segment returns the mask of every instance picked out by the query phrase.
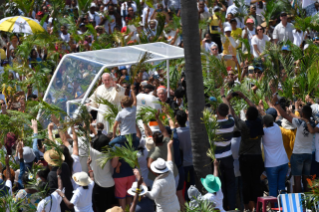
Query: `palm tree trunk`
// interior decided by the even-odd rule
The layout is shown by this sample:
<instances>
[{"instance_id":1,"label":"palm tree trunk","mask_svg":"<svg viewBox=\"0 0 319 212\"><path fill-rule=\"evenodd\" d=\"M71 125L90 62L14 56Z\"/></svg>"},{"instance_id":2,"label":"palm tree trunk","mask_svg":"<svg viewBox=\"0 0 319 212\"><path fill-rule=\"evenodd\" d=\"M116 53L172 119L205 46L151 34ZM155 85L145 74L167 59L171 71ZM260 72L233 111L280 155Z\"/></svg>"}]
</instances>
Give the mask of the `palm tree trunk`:
<instances>
[{"instance_id":1,"label":"palm tree trunk","mask_svg":"<svg viewBox=\"0 0 319 212\"><path fill-rule=\"evenodd\" d=\"M198 24L199 20L196 0L182 0L182 10L181 8L182 24L183 38L185 54L185 69L187 92L190 128L192 144L193 160L193 164L197 177L196 188L201 188L202 186L199 180L200 178L204 178L207 174L211 174L212 172L210 165L211 161L206 153L209 148L208 138L205 127L202 120L203 112L205 104L203 80L202 71L200 51L200 40Z\"/></svg>"}]
</instances>

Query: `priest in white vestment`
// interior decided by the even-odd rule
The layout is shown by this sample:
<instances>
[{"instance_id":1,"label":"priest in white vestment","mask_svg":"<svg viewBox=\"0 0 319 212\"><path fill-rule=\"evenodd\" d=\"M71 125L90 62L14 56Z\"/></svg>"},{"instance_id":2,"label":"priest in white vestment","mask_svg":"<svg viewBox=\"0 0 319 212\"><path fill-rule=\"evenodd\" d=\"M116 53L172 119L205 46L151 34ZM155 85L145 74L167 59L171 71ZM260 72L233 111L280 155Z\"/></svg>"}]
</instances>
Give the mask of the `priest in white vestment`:
<instances>
[{"instance_id":1,"label":"priest in white vestment","mask_svg":"<svg viewBox=\"0 0 319 212\"><path fill-rule=\"evenodd\" d=\"M114 82L112 77L109 73L104 73L102 76L102 83L89 98L92 101L88 104L99 109L96 121L104 124L106 132L109 132L109 127L110 127L108 122L104 120L104 113L108 111L109 110L107 105L95 103L100 98L106 99L107 100L111 103L120 107L121 105L120 103L123 97L124 97L125 89L119 85Z\"/></svg>"}]
</instances>

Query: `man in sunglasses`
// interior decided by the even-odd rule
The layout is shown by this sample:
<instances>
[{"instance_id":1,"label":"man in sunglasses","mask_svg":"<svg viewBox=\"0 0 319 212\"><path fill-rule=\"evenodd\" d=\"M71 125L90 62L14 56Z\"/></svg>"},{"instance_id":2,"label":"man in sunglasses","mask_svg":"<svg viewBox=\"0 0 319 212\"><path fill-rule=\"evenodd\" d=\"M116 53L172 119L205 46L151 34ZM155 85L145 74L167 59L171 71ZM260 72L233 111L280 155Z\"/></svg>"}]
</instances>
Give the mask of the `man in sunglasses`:
<instances>
[{"instance_id":1,"label":"man in sunglasses","mask_svg":"<svg viewBox=\"0 0 319 212\"><path fill-rule=\"evenodd\" d=\"M281 12L280 17L281 22L275 27L273 34L274 43L283 42L289 40L292 42L294 41L293 32L294 26L290 23L288 23L287 19L287 13L285 12Z\"/></svg>"}]
</instances>

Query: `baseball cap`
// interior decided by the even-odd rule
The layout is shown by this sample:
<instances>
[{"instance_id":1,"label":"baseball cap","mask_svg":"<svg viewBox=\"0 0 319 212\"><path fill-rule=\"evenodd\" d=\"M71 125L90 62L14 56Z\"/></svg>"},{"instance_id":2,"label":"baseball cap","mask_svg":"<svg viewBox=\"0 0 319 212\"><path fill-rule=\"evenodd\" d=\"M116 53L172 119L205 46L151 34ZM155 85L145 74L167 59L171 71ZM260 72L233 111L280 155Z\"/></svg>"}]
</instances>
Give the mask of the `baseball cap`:
<instances>
[{"instance_id":1,"label":"baseball cap","mask_svg":"<svg viewBox=\"0 0 319 212\"><path fill-rule=\"evenodd\" d=\"M254 70L257 69L261 71L263 71L263 68L260 66L254 66Z\"/></svg>"},{"instance_id":2,"label":"baseball cap","mask_svg":"<svg viewBox=\"0 0 319 212\"><path fill-rule=\"evenodd\" d=\"M254 23L254 20L250 18L248 18L246 22L247 23Z\"/></svg>"},{"instance_id":3,"label":"baseball cap","mask_svg":"<svg viewBox=\"0 0 319 212\"><path fill-rule=\"evenodd\" d=\"M226 26L224 29L224 33L225 32L231 31L231 27L230 26Z\"/></svg>"},{"instance_id":4,"label":"baseball cap","mask_svg":"<svg viewBox=\"0 0 319 212\"><path fill-rule=\"evenodd\" d=\"M254 70L254 66L249 66L248 68L248 72L249 71L253 70L252 71Z\"/></svg>"},{"instance_id":5,"label":"baseball cap","mask_svg":"<svg viewBox=\"0 0 319 212\"><path fill-rule=\"evenodd\" d=\"M284 51L285 50L286 51L290 51L290 46L288 45L283 45L281 50Z\"/></svg>"},{"instance_id":6,"label":"baseball cap","mask_svg":"<svg viewBox=\"0 0 319 212\"><path fill-rule=\"evenodd\" d=\"M82 22L83 23L80 23L79 27L85 26L86 25Z\"/></svg>"},{"instance_id":7,"label":"baseball cap","mask_svg":"<svg viewBox=\"0 0 319 212\"><path fill-rule=\"evenodd\" d=\"M274 119L275 120L276 119L278 114L277 113L276 109L272 108L268 108L266 111L266 115L267 114L271 115Z\"/></svg>"},{"instance_id":8,"label":"baseball cap","mask_svg":"<svg viewBox=\"0 0 319 212\"><path fill-rule=\"evenodd\" d=\"M288 15L286 14L288 13L284 11L280 13L280 16Z\"/></svg>"},{"instance_id":9,"label":"baseball cap","mask_svg":"<svg viewBox=\"0 0 319 212\"><path fill-rule=\"evenodd\" d=\"M215 6L213 9L214 13L217 9L218 10L222 9L218 6Z\"/></svg>"},{"instance_id":10,"label":"baseball cap","mask_svg":"<svg viewBox=\"0 0 319 212\"><path fill-rule=\"evenodd\" d=\"M39 11L39 13L38 11L36 15L39 16L43 15L44 13L41 11Z\"/></svg>"}]
</instances>

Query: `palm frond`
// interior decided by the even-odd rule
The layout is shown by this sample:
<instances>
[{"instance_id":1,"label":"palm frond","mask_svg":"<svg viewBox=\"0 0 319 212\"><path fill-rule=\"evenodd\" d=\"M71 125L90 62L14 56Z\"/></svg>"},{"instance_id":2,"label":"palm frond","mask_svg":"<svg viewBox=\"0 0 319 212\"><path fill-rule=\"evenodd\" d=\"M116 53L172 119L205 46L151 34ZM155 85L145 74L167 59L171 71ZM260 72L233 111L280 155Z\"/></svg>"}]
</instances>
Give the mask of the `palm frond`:
<instances>
[{"instance_id":1,"label":"palm frond","mask_svg":"<svg viewBox=\"0 0 319 212\"><path fill-rule=\"evenodd\" d=\"M122 159L132 167L130 168L135 168L136 166L139 170L140 167L138 161L138 152L133 146L133 140L131 135L127 135L129 136L126 136L127 141L125 145L120 147L115 145L114 147L110 148L110 147L103 151L103 158L102 156L99 160L98 158L98 162L102 168L105 166L108 161L116 157Z\"/></svg>"}]
</instances>

